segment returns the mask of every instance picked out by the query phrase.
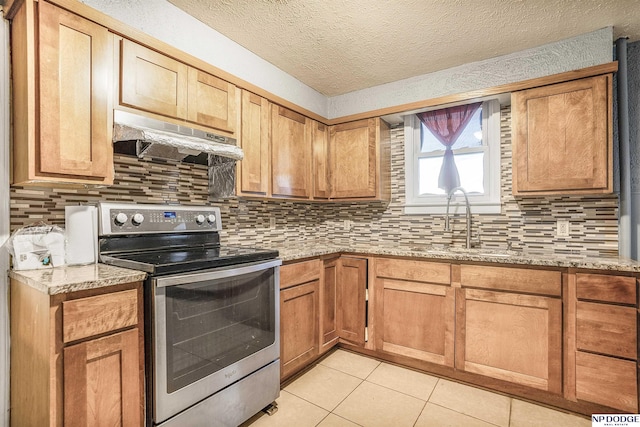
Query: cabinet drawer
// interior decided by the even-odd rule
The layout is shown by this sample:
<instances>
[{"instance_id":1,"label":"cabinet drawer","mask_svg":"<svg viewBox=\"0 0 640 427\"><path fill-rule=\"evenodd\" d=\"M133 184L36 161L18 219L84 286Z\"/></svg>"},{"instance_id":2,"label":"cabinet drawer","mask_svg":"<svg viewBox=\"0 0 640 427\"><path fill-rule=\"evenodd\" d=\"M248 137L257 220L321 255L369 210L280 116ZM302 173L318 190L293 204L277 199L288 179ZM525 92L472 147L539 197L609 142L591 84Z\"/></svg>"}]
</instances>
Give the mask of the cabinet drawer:
<instances>
[{"instance_id":1,"label":"cabinet drawer","mask_svg":"<svg viewBox=\"0 0 640 427\"><path fill-rule=\"evenodd\" d=\"M580 352L576 352L576 395L578 399L596 403L625 411L631 413L637 413L638 407L637 380L637 369L636 362Z\"/></svg>"},{"instance_id":2,"label":"cabinet drawer","mask_svg":"<svg viewBox=\"0 0 640 427\"><path fill-rule=\"evenodd\" d=\"M319 279L321 266L319 258L312 260L283 265L280 269L280 289L285 289L289 287L305 283Z\"/></svg>"},{"instance_id":3,"label":"cabinet drawer","mask_svg":"<svg viewBox=\"0 0 640 427\"><path fill-rule=\"evenodd\" d=\"M422 261L410 260L386 259L382 258L375 261L375 271L376 277L422 282L450 285L451 277L451 268L449 263L438 263Z\"/></svg>"},{"instance_id":4,"label":"cabinet drawer","mask_svg":"<svg viewBox=\"0 0 640 427\"><path fill-rule=\"evenodd\" d=\"M66 343L132 326L138 324L138 294L136 289L101 295L62 302L63 330L63 341Z\"/></svg>"},{"instance_id":5,"label":"cabinet drawer","mask_svg":"<svg viewBox=\"0 0 640 427\"><path fill-rule=\"evenodd\" d=\"M541 270L518 268L467 265L461 265L460 272L461 285L464 287L473 287L521 292L544 295L557 296L561 296L562 280L561 272L557 271Z\"/></svg>"},{"instance_id":6,"label":"cabinet drawer","mask_svg":"<svg viewBox=\"0 0 640 427\"><path fill-rule=\"evenodd\" d=\"M636 305L636 277L630 277L595 274L587 274L577 273L576 277L577 295L578 299L584 299L627 304Z\"/></svg>"},{"instance_id":7,"label":"cabinet drawer","mask_svg":"<svg viewBox=\"0 0 640 427\"><path fill-rule=\"evenodd\" d=\"M637 317L635 308L585 302L577 302L576 341L577 349L632 359L637 357Z\"/></svg>"}]
</instances>

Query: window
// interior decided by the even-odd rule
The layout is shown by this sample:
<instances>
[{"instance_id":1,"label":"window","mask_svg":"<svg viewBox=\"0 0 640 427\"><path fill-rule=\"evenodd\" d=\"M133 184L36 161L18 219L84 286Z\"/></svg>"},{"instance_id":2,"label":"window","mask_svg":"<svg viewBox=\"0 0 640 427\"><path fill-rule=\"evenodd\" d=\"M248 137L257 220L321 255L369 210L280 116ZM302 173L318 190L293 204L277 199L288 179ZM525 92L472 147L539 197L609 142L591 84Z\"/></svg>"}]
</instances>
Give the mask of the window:
<instances>
[{"instance_id":1,"label":"window","mask_svg":"<svg viewBox=\"0 0 640 427\"><path fill-rule=\"evenodd\" d=\"M411 214L428 213L444 213L446 205L446 189L460 185L468 194L473 213L500 213L500 134L499 101L489 100L478 105L470 104L456 107L453 127L450 121L444 124L436 119L449 111L445 109L435 110L427 114L410 114L405 117L405 172L406 198L405 213ZM454 163L449 165L443 169L443 162Z\"/></svg>"}]
</instances>

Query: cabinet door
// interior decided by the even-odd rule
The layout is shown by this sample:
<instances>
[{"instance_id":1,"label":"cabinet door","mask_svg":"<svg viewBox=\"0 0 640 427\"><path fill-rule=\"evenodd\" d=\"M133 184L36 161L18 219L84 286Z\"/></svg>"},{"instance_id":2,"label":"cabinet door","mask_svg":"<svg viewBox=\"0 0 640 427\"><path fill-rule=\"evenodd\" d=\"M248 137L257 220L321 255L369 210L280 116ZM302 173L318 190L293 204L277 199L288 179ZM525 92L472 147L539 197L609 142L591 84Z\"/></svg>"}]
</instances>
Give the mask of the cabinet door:
<instances>
[{"instance_id":1,"label":"cabinet door","mask_svg":"<svg viewBox=\"0 0 640 427\"><path fill-rule=\"evenodd\" d=\"M606 356L578 351L575 356L576 362L576 395L577 399L593 402L630 413L638 413L638 402L637 361L624 360Z\"/></svg>"},{"instance_id":2,"label":"cabinet door","mask_svg":"<svg viewBox=\"0 0 640 427\"><path fill-rule=\"evenodd\" d=\"M64 348L64 426L139 426L143 422L142 387L140 382L139 337L138 328L88 341Z\"/></svg>"},{"instance_id":3,"label":"cabinet door","mask_svg":"<svg viewBox=\"0 0 640 427\"><path fill-rule=\"evenodd\" d=\"M182 63L128 40L123 40L121 51L121 67L120 102L125 105L158 114L180 119L187 119L188 66Z\"/></svg>"},{"instance_id":4,"label":"cabinet door","mask_svg":"<svg viewBox=\"0 0 640 427\"><path fill-rule=\"evenodd\" d=\"M517 195L532 194L612 193L612 140L611 75L605 75L517 92L512 95L513 115L513 166L514 172L513 193Z\"/></svg>"},{"instance_id":5,"label":"cabinet door","mask_svg":"<svg viewBox=\"0 0 640 427\"><path fill-rule=\"evenodd\" d=\"M111 145L112 124L111 119L111 69L113 62L113 46L107 29L45 2L39 2L39 36L40 68L39 73L40 101L40 124L39 147L36 151L37 159L32 159L41 174L54 174L94 180L98 183L111 183L113 179L113 153Z\"/></svg>"},{"instance_id":6,"label":"cabinet door","mask_svg":"<svg viewBox=\"0 0 640 427\"><path fill-rule=\"evenodd\" d=\"M376 198L377 174L377 152L376 129L376 119L367 119L333 126L330 131L330 163L332 183L332 197L337 198Z\"/></svg>"},{"instance_id":7,"label":"cabinet door","mask_svg":"<svg viewBox=\"0 0 640 427\"><path fill-rule=\"evenodd\" d=\"M442 365L454 367L454 337L455 303L454 289L448 285L450 278L450 265L417 261L380 259L376 261L376 278L374 284L374 299L375 349Z\"/></svg>"},{"instance_id":8,"label":"cabinet door","mask_svg":"<svg viewBox=\"0 0 640 427\"><path fill-rule=\"evenodd\" d=\"M313 148L313 197L316 199L327 199L331 196L330 185L330 179L329 160L330 156L329 143L329 129L326 125L313 121L311 127L311 136Z\"/></svg>"},{"instance_id":9,"label":"cabinet door","mask_svg":"<svg viewBox=\"0 0 640 427\"><path fill-rule=\"evenodd\" d=\"M290 110L276 105L272 105L271 120L272 125L271 129L272 181L272 196L285 196L301 198L306 198L310 197L311 157L310 128L310 119Z\"/></svg>"},{"instance_id":10,"label":"cabinet door","mask_svg":"<svg viewBox=\"0 0 640 427\"><path fill-rule=\"evenodd\" d=\"M354 344L361 345L365 344L367 267L367 260L362 258L340 257L339 263L337 289L338 313L338 333L340 338Z\"/></svg>"},{"instance_id":11,"label":"cabinet door","mask_svg":"<svg viewBox=\"0 0 640 427\"><path fill-rule=\"evenodd\" d=\"M322 279L320 285L320 352L322 353L330 349L336 344L338 339L337 312L337 294L338 272L338 259L324 261Z\"/></svg>"},{"instance_id":12,"label":"cabinet door","mask_svg":"<svg viewBox=\"0 0 640 427\"><path fill-rule=\"evenodd\" d=\"M240 195L269 196L270 153L269 149L270 139L269 116L270 118L269 102L264 98L243 90L242 95L241 120L242 124L240 146L244 152L244 158L237 164L238 174L237 192Z\"/></svg>"},{"instance_id":13,"label":"cabinet door","mask_svg":"<svg viewBox=\"0 0 640 427\"><path fill-rule=\"evenodd\" d=\"M236 132L237 120L236 87L232 84L209 74L193 68L189 68L188 73L188 102L187 117L189 121L209 127L217 129L233 134Z\"/></svg>"},{"instance_id":14,"label":"cabinet door","mask_svg":"<svg viewBox=\"0 0 640 427\"><path fill-rule=\"evenodd\" d=\"M318 335L319 297L319 279L304 284L285 289L280 292L281 329L281 379L286 378L305 366L318 355L318 349L319 339Z\"/></svg>"},{"instance_id":15,"label":"cabinet door","mask_svg":"<svg viewBox=\"0 0 640 427\"><path fill-rule=\"evenodd\" d=\"M456 298L456 345L455 368L462 370L555 393L561 393L562 364L562 304L560 299L520 294L469 289L459 289Z\"/></svg>"}]
</instances>

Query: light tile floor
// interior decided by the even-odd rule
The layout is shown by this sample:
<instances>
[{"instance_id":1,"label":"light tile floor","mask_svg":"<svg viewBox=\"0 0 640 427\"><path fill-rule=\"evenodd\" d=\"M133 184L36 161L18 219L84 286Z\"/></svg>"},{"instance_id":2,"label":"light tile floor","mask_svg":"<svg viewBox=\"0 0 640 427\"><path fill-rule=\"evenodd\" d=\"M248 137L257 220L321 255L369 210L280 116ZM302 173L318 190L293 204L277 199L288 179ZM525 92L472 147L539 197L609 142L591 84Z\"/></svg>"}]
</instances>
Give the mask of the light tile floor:
<instances>
[{"instance_id":1,"label":"light tile floor","mask_svg":"<svg viewBox=\"0 0 640 427\"><path fill-rule=\"evenodd\" d=\"M445 427L536 427L588 427L592 425L588 419L530 403L403 368L343 350L337 350L285 387L278 400L278 410L272 417L264 414L252 418L242 427L313 427L348 427L353 426L376 427Z\"/></svg>"}]
</instances>

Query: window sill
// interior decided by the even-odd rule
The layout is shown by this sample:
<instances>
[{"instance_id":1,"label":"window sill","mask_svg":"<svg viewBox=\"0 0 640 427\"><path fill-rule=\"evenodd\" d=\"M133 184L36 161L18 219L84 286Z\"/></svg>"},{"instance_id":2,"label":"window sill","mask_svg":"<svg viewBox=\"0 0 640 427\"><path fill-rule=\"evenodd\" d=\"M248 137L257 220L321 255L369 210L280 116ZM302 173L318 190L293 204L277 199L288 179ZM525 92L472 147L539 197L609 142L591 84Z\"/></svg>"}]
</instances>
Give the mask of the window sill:
<instances>
[{"instance_id":1,"label":"window sill","mask_svg":"<svg viewBox=\"0 0 640 427\"><path fill-rule=\"evenodd\" d=\"M410 204L405 204L404 209L404 214L409 215L438 214L446 215L446 203L444 204L432 204L428 205ZM471 203L471 214L501 214L501 203L479 203L475 204ZM465 214L465 210L466 208L464 203L457 202L451 203L449 213L453 215Z\"/></svg>"}]
</instances>

